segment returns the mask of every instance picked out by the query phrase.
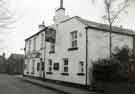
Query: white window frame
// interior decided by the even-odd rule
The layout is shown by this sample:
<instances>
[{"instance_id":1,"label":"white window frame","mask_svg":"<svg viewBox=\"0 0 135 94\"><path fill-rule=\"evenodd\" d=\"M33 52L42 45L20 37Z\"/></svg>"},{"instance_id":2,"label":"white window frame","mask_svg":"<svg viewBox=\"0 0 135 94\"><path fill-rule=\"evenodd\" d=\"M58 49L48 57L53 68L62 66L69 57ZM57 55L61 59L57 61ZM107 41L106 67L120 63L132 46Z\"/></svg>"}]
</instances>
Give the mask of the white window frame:
<instances>
[{"instance_id":1,"label":"white window frame","mask_svg":"<svg viewBox=\"0 0 135 94\"><path fill-rule=\"evenodd\" d=\"M69 66L68 68L69 62L68 58L63 58L63 73L68 73L69 71ZM67 68L67 71L65 71L65 68ZM66 62L65 63L65 61L66 61Z\"/></svg>"},{"instance_id":2,"label":"white window frame","mask_svg":"<svg viewBox=\"0 0 135 94\"><path fill-rule=\"evenodd\" d=\"M55 51L55 44L54 43L50 43L50 52L54 53Z\"/></svg>"},{"instance_id":3,"label":"white window frame","mask_svg":"<svg viewBox=\"0 0 135 94\"><path fill-rule=\"evenodd\" d=\"M79 61L79 73L84 73L84 61Z\"/></svg>"},{"instance_id":4,"label":"white window frame","mask_svg":"<svg viewBox=\"0 0 135 94\"><path fill-rule=\"evenodd\" d=\"M35 60L32 60L32 73L35 73Z\"/></svg>"},{"instance_id":5,"label":"white window frame","mask_svg":"<svg viewBox=\"0 0 135 94\"><path fill-rule=\"evenodd\" d=\"M75 31L70 32L71 40L71 48L77 48L78 46L78 39L77 41L78 35L78 31L75 30Z\"/></svg>"},{"instance_id":6,"label":"white window frame","mask_svg":"<svg viewBox=\"0 0 135 94\"><path fill-rule=\"evenodd\" d=\"M36 43L37 37L34 37L33 40L33 48L34 52L36 49L36 45L37 41Z\"/></svg>"},{"instance_id":7,"label":"white window frame","mask_svg":"<svg viewBox=\"0 0 135 94\"><path fill-rule=\"evenodd\" d=\"M44 33L42 33L41 36L41 49L45 48L44 47Z\"/></svg>"},{"instance_id":8,"label":"white window frame","mask_svg":"<svg viewBox=\"0 0 135 94\"><path fill-rule=\"evenodd\" d=\"M48 72L52 72L52 67L53 63L52 65L52 59L48 59ZM50 61L51 61L51 62L50 63Z\"/></svg>"}]
</instances>

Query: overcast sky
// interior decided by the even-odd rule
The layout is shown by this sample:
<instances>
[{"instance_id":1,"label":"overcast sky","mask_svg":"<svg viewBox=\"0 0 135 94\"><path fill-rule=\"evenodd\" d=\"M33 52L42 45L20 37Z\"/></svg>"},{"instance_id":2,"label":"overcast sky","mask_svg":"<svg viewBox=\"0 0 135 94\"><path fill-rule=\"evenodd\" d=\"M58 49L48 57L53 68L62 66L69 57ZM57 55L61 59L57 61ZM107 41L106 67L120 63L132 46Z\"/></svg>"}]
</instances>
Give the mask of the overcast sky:
<instances>
[{"instance_id":1,"label":"overcast sky","mask_svg":"<svg viewBox=\"0 0 135 94\"><path fill-rule=\"evenodd\" d=\"M10 8L11 12L15 14L15 18L17 19L17 22L13 24L11 29L4 29L0 30L5 32L1 34L0 35L0 51L1 53L4 52L9 55L11 53L22 53L24 52L20 49L23 48L24 48L24 43L25 45L24 39L37 32L38 32L38 24L39 24L44 20L46 25L49 25L53 23L53 18L55 11L59 6L59 1L61 0L9 0L8 3L8 7ZM103 22L101 19L102 14L103 16L104 11L103 4L102 0L98 0L98 3L93 5L91 2L91 0L64 0L64 6L66 9L66 14L72 17L73 16L79 16L86 19L93 21L99 22ZM123 26L128 28L135 29L135 19L134 21L135 15L135 4L128 9L128 14L122 14L120 22L118 25L123 25Z\"/></svg>"}]
</instances>

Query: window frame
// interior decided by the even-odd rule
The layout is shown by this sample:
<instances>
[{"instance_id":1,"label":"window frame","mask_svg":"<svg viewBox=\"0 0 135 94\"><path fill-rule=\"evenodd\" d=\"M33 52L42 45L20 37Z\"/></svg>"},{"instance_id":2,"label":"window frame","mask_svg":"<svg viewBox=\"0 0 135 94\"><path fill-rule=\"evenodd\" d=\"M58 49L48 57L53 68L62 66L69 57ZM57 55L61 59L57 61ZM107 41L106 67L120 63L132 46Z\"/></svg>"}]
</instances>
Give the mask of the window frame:
<instances>
[{"instance_id":1,"label":"window frame","mask_svg":"<svg viewBox=\"0 0 135 94\"><path fill-rule=\"evenodd\" d=\"M63 71L62 69L63 73L62 71L61 75L69 75L69 59L67 58L63 58ZM66 71L65 72L65 70L66 70Z\"/></svg>"},{"instance_id":2,"label":"window frame","mask_svg":"<svg viewBox=\"0 0 135 94\"><path fill-rule=\"evenodd\" d=\"M50 49L49 53L52 54L50 53L55 53L55 43L50 43Z\"/></svg>"},{"instance_id":3,"label":"window frame","mask_svg":"<svg viewBox=\"0 0 135 94\"><path fill-rule=\"evenodd\" d=\"M78 65L78 71L77 75L80 76L84 76L85 75L84 71L85 73L84 68L84 61L79 61L79 65L78 63L79 67Z\"/></svg>"},{"instance_id":4,"label":"window frame","mask_svg":"<svg viewBox=\"0 0 135 94\"><path fill-rule=\"evenodd\" d=\"M44 33L41 33L41 47L39 48L43 49L44 47Z\"/></svg>"},{"instance_id":5,"label":"window frame","mask_svg":"<svg viewBox=\"0 0 135 94\"><path fill-rule=\"evenodd\" d=\"M31 74L34 74L35 72L35 60L32 60L32 69Z\"/></svg>"},{"instance_id":6,"label":"window frame","mask_svg":"<svg viewBox=\"0 0 135 94\"><path fill-rule=\"evenodd\" d=\"M52 59L48 59L48 72L45 73L48 74L52 74L52 68L53 70L52 66L53 68L52 63ZM50 61L51 61L51 62L50 63Z\"/></svg>"},{"instance_id":7,"label":"window frame","mask_svg":"<svg viewBox=\"0 0 135 94\"><path fill-rule=\"evenodd\" d=\"M71 41L71 48L77 48L78 46L78 42L77 44L78 40L77 41L78 37L78 32L79 31L75 30L71 32L70 31Z\"/></svg>"},{"instance_id":8,"label":"window frame","mask_svg":"<svg viewBox=\"0 0 135 94\"><path fill-rule=\"evenodd\" d=\"M33 39L33 49L35 52L36 49L37 39L36 35Z\"/></svg>"},{"instance_id":9,"label":"window frame","mask_svg":"<svg viewBox=\"0 0 135 94\"><path fill-rule=\"evenodd\" d=\"M75 30L71 32L70 33L70 48L68 48L69 51L76 50L78 50L78 32L79 31Z\"/></svg>"},{"instance_id":10,"label":"window frame","mask_svg":"<svg viewBox=\"0 0 135 94\"><path fill-rule=\"evenodd\" d=\"M40 63L38 61L37 66L37 72L41 71L40 70Z\"/></svg>"}]
</instances>

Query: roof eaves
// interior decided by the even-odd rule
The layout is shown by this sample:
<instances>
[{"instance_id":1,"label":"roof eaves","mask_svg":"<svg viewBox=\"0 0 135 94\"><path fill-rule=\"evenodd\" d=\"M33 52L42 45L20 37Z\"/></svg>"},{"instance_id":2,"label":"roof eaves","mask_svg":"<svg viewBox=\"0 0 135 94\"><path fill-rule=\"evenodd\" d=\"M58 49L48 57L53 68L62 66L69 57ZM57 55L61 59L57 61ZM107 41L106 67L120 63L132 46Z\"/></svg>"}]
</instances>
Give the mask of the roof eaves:
<instances>
[{"instance_id":1,"label":"roof eaves","mask_svg":"<svg viewBox=\"0 0 135 94\"><path fill-rule=\"evenodd\" d=\"M41 30L27 38L24 40L26 41L33 37L46 30L48 27L44 28L46 29Z\"/></svg>"},{"instance_id":2,"label":"roof eaves","mask_svg":"<svg viewBox=\"0 0 135 94\"><path fill-rule=\"evenodd\" d=\"M76 17L78 21L79 21L83 24L91 28L98 29L99 30L103 30L108 32L109 30L109 26L106 24L102 24L95 22L86 20L79 17ZM116 27L117 26L113 26L113 32L116 33L124 34L134 36L135 34L133 31L128 29Z\"/></svg>"}]
</instances>

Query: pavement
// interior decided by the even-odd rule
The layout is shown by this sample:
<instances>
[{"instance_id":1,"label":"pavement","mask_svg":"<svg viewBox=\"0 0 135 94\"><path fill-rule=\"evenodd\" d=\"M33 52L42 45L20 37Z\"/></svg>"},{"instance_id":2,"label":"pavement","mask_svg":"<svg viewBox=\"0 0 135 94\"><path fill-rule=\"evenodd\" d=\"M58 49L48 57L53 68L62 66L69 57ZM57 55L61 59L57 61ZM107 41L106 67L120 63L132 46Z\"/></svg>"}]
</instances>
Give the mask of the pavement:
<instances>
[{"instance_id":1,"label":"pavement","mask_svg":"<svg viewBox=\"0 0 135 94\"><path fill-rule=\"evenodd\" d=\"M60 93L61 94L101 94L98 92L94 92L86 89L70 86L65 85L61 84L63 85L54 82L44 81L41 80L28 77L17 76L18 78L26 82L28 82L35 85L48 89L56 91Z\"/></svg>"},{"instance_id":2,"label":"pavement","mask_svg":"<svg viewBox=\"0 0 135 94\"><path fill-rule=\"evenodd\" d=\"M51 89L44 88L34 85L30 83L25 82L20 79L19 80L16 76L4 74L0 74L0 94L63 94L54 90L49 90Z\"/></svg>"}]
</instances>

